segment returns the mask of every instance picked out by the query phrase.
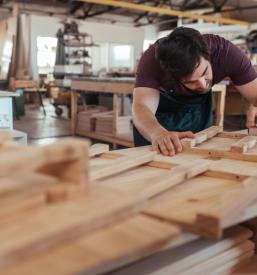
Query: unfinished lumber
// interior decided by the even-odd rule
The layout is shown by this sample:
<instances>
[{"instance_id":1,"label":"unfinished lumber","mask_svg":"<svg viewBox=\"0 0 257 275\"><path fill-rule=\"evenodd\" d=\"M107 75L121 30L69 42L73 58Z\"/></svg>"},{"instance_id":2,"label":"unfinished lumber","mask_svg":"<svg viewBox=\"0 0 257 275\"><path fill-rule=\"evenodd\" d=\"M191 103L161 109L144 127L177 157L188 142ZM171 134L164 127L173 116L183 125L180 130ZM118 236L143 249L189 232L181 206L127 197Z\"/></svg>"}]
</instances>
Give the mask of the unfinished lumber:
<instances>
[{"instance_id":1,"label":"unfinished lumber","mask_svg":"<svg viewBox=\"0 0 257 275\"><path fill-rule=\"evenodd\" d=\"M209 139L217 135L217 134L222 133L223 129L223 127L219 126L212 126L208 128L197 133L197 134L201 134L203 133L207 135L207 139Z\"/></svg>"},{"instance_id":2,"label":"unfinished lumber","mask_svg":"<svg viewBox=\"0 0 257 275\"><path fill-rule=\"evenodd\" d=\"M257 136L257 127L251 127L253 128L249 128L249 135L256 136Z\"/></svg>"},{"instance_id":3,"label":"unfinished lumber","mask_svg":"<svg viewBox=\"0 0 257 275\"><path fill-rule=\"evenodd\" d=\"M208 172L216 172L218 178L220 172L221 173L228 173L233 174L238 177L238 179L242 178L242 179L247 176L257 176L257 166L256 162L245 161L239 160L225 159L222 159L215 161L212 163Z\"/></svg>"},{"instance_id":4,"label":"unfinished lumber","mask_svg":"<svg viewBox=\"0 0 257 275\"><path fill-rule=\"evenodd\" d=\"M88 142L74 139L65 139L55 144L35 148L31 147L26 148L26 150L15 152L2 153L0 157L0 176L2 177L11 175L14 171L17 173L27 171L36 171L40 173L47 174L58 177L62 180L70 183L81 184L86 184L88 180L87 181Z\"/></svg>"},{"instance_id":5,"label":"unfinished lumber","mask_svg":"<svg viewBox=\"0 0 257 275\"><path fill-rule=\"evenodd\" d=\"M228 138L237 139L237 140L242 138L248 136L248 134L238 133L232 132L228 132L224 131L220 133L218 133L217 137Z\"/></svg>"},{"instance_id":6,"label":"unfinished lumber","mask_svg":"<svg viewBox=\"0 0 257 275\"><path fill-rule=\"evenodd\" d=\"M111 165L105 165L102 167L98 167L92 171L91 172L90 177L92 181L97 180L116 174L127 170L150 162L154 159L155 152L148 152L148 153L141 155L136 158L132 156L130 157L125 156L117 159L111 162Z\"/></svg>"},{"instance_id":7,"label":"unfinished lumber","mask_svg":"<svg viewBox=\"0 0 257 275\"><path fill-rule=\"evenodd\" d=\"M257 199L257 177L251 177L242 182L243 188L236 190L232 190L220 195L213 199L212 205L202 210L197 213L197 223L199 227L201 235L210 238L215 238L220 239L222 236L223 229L231 225L231 221L242 214L243 210Z\"/></svg>"},{"instance_id":8,"label":"unfinished lumber","mask_svg":"<svg viewBox=\"0 0 257 275\"><path fill-rule=\"evenodd\" d=\"M157 196L150 200L150 205L143 211L146 213L154 217L159 218L177 224L186 230L192 233L202 235L213 239L220 231L219 226L215 225L213 232L209 232L210 228L206 225L207 230L200 228L202 224L197 221L198 214L215 208L217 212L221 211L221 207L219 208L221 202L220 195L230 193L233 189L235 197L241 196L245 188L237 181L220 178L207 177L203 175L198 176L185 181L181 184ZM253 207L250 212L244 213L238 213L232 220L232 216L226 220L226 227L238 223L244 218L251 217L256 213L256 207ZM232 201L231 206L233 212L233 207L236 203ZM221 217L223 213L219 213ZM231 204L227 202L229 206ZM225 204L224 200L223 207Z\"/></svg>"},{"instance_id":9,"label":"unfinished lumber","mask_svg":"<svg viewBox=\"0 0 257 275\"><path fill-rule=\"evenodd\" d=\"M232 248L241 244L247 240L251 237L251 231L245 229L241 227L233 227L228 231L223 239L219 241L213 241L201 239L190 242L182 246L171 249L165 250L159 253L147 258L137 262L132 265L123 268L111 274L116 275L124 275L137 274L143 269L145 274L153 274L157 275L166 274L173 275L182 274L188 270L202 263L206 262L224 252ZM210 274L208 273L202 273L200 272L196 275L203 274ZM192 275L196 273L192 273Z\"/></svg>"},{"instance_id":10,"label":"unfinished lumber","mask_svg":"<svg viewBox=\"0 0 257 275\"><path fill-rule=\"evenodd\" d=\"M248 256L249 257L254 254L254 245L252 241L246 240L240 244L225 251L205 261L194 266L187 270L180 273L182 275L187 275L208 274L212 274L212 273L216 268L220 268L222 265L226 265L228 261L229 262L235 260L242 256L246 253L249 253ZM235 264L236 260L234 263Z\"/></svg>"},{"instance_id":11,"label":"unfinished lumber","mask_svg":"<svg viewBox=\"0 0 257 275\"><path fill-rule=\"evenodd\" d=\"M209 275L222 275L235 274L236 271L241 268L248 265L251 261L254 255L254 251L250 250L250 251L245 253L238 257L231 260L227 263L220 267L212 271ZM241 275L246 275L246 273L242 273Z\"/></svg>"},{"instance_id":12,"label":"unfinished lumber","mask_svg":"<svg viewBox=\"0 0 257 275\"><path fill-rule=\"evenodd\" d=\"M185 169L186 173L186 179L188 179L193 178L193 177L203 173L207 171L209 168L211 164L211 162L210 160L200 159L196 159L193 163L182 165L180 167L181 169Z\"/></svg>"},{"instance_id":13,"label":"unfinished lumber","mask_svg":"<svg viewBox=\"0 0 257 275\"><path fill-rule=\"evenodd\" d=\"M239 140L231 145L231 152L242 153L246 153L247 151L255 146L257 141L257 137L251 136L247 136Z\"/></svg>"},{"instance_id":14,"label":"unfinished lumber","mask_svg":"<svg viewBox=\"0 0 257 275\"><path fill-rule=\"evenodd\" d=\"M204 157L203 156L207 157L211 159L218 159L223 158L227 159L242 160L252 162L257 162L257 156L256 154L252 154L244 153L246 154L232 152L228 151L224 151L216 149L207 149L194 147L192 148L186 148L185 146L185 152L188 154L198 155L198 157L200 156Z\"/></svg>"},{"instance_id":15,"label":"unfinished lumber","mask_svg":"<svg viewBox=\"0 0 257 275\"><path fill-rule=\"evenodd\" d=\"M95 145L91 145L89 149L89 156L91 157L95 157L93 156L99 155L103 153L109 152L109 145L105 144L93 144Z\"/></svg>"},{"instance_id":16,"label":"unfinished lumber","mask_svg":"<svg viewBox=\"0 0 257 275\"><path fill-rule=\"evenodd\" d=\"M191 148L197 145L202 143L208 139L209 139L217 135L217 134L222 132L223 128L219 126L213 126L206 129L195 134L195 138L185 138L181 140L183 146L187 148Z\"/></svg>"},{"instance_id":17,"label":"unfinished lumber","mask_svg":"<svg viewBox=\"0 0 257 275\"><path fill-rule=\"evenodd\" d=\"M98 274L107 272L120 266L145 257L155 253L169 243L180 234L180 229L176 227L153 219L142 215L128 218L121 222L89 235L85 235L76 240L52 249L50 254L47 252L37 256L37 255L22 261L12 256L9 257L11 264L10 268L2 269L7 274L30 274L37 270L39 274L51 273L52 274L73 274L82 272L84 274Z\"/></svg>"},{"instance_id":18,"label":"unfinished lumber","mask_svg":"<svg viewBox=\"0 0 257 275\"><path fill-rule=\"evenodd\" d=\"M0 132L0 146L3 146L6 142L10 142L12 139L11 134L9 132L1 131Z\"/></svg>"},{"instance_id":19,"label":"unfinished lumber","mask_svg":"<svg viewBox=\"0 0 257 275\"><path fill-rule=\"evenodd\" d=\"M132 216L141 211L145 204L143 200L127 195L123 192L109 188L99 187L95 185L90 195L86 198L80 198L75 201L73 200L66 203L54 204L50 207L44 207L38 208L36 212L31 212L27 215L22 215L22 222L17 218L6 223L1 221L1 231L0 238L1 242L0 253L0 268L6 265L12 257L16 259L21 259L32 256L60 245L64 244L81 236L87 236L88 233L124 219Z\"/></svg>"},{"instance_id":20,"label":"unfinished lumber","mask_svg":"<svg viewBox=\"0 0 257 275\"><path fill-rule=\"evenodd\" d=\"M55 178L50 176L41 174L34 172L26 172L24 173L15 174L13 175L8 177L4 177L0 179L0 197L1 199L6 197L9 195L17 193L21 191L29 191L32 189L43 190L52 185L58 184L59 183L58 179Z\"/></svg>"}]
</instances>

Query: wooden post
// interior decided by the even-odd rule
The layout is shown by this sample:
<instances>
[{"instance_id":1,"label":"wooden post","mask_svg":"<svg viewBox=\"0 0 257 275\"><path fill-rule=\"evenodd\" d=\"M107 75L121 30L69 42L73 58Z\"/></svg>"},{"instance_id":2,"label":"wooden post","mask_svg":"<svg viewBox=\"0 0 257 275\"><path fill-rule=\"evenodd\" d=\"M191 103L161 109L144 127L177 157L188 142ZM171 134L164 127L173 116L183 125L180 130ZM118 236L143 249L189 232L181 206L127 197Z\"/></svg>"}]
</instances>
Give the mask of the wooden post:
<instances>
[{"instance_id":1,"label":"wooden post","mask_svg":"<svg viewBox=\"0 0 257 275\"><path fill-rule=\"evenodd\" d=\"M76 135L77 121L78 117L77 112L77 92L76 90L72 90L71 93L71 125L72 135L74 136Z\"/></svg>"},{"instance_id":2,"label":"wooden post","mask_svg":"<svg viewBox=\"0 0 257 275\"><path fill-rule=\"evenodd\" d=\"M119 112L119 104L118 100L119 102L118 94L113 94L113 128L112 133L115 138L117 134L117 127ZM115 150L116 144L113 143L113 146Z\"/></svg>"},{"instance_id":3,"label":"wooden post","mask_svg":"<svg viewBox=\"0 0 257 275\"><path fill-rule=\"evenodd\" d=\"M217 95L216 113L216 120L215 125L222 127L223 127L224 121L225 102L226 90L226 85L216 85L213 87L213 92L219 93ZM215 87L216 86L216 89Z\"/></svg>"}]
</instances>

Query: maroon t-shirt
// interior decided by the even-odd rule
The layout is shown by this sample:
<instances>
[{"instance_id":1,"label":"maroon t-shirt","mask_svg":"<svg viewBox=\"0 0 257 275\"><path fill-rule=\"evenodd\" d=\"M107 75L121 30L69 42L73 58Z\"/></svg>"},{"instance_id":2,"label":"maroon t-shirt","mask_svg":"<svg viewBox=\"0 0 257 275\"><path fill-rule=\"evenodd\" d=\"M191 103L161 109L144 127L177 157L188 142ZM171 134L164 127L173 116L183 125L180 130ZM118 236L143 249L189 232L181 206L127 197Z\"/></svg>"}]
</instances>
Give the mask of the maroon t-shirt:
<instances>
[{"instance_id":1,"label":"maroon t-shirt","mask_svg":"<svg viewBox=\"0 0 257 275\"><path fill-rule=\"evenodd\" d=\"M230 78L234 84L239 86L247 83L257 78L257 73L251 64L250 60L247 57L239 48L227 40L219 36L210 34L204 34L203 38L209 48L210 56L210 61L213 72L213 84L218 83L226 77ZM157 89L169 90L173 87L170 87L169 76L162 70L158 61L155 56L155 51L158 44L162 39L159 39L143 53L137 68L135 87L147 87Z\"/></svg>"}]
</instances>

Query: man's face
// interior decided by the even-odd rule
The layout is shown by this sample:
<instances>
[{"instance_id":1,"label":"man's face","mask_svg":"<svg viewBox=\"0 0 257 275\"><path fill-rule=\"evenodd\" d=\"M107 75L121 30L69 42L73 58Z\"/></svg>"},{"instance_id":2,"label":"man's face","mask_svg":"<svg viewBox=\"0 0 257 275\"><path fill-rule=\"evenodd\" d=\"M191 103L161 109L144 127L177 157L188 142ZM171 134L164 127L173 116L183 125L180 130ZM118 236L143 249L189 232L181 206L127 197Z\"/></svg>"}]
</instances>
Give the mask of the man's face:
<instances>
[{"instance_id":1,"label":"man's face","mask_svg":"<svg viewBox=\"0 0 257 275\"><path fill-rule=\"evenodd\" d=\"M212 85L212 81L213 77L212 70L210 62L202 57L201 57L199 65L195 68L194 72L189 76L182 79L181 82L185 87L195 93L199 94L203 93L207 93L210 89Z\"/></svg>"}]
</instances>

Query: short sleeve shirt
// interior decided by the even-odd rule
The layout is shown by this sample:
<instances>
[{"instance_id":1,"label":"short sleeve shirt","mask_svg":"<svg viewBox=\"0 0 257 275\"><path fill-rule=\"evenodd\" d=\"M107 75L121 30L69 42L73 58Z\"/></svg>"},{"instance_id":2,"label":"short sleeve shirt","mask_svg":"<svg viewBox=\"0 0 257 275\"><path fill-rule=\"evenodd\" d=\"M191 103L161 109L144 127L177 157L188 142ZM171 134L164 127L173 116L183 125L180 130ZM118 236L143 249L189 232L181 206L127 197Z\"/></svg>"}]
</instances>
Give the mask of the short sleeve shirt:
<instances>
[{"instance_id":1,"label":"short sleeve shirt","mask_svg":"<svg viewBox=\"0 0 257 275\"><path fill-rule=\"evenodd\" d=\"M257 72L256 72L247 56L236 46L229 41L219 36L210 34L204 34L203 38L209 49L210 55L210 61L213 72L213 84L218 83L226 77L230 78L234 84L240 86L248 83L257 78ZM163 39L159 39L144 52L139 62L137 70L135 87L144 87L168 90L172 89L170 82L168 81L169 77L161 68L155 54L157 46Z\"/></svg>"}]
</instances>

